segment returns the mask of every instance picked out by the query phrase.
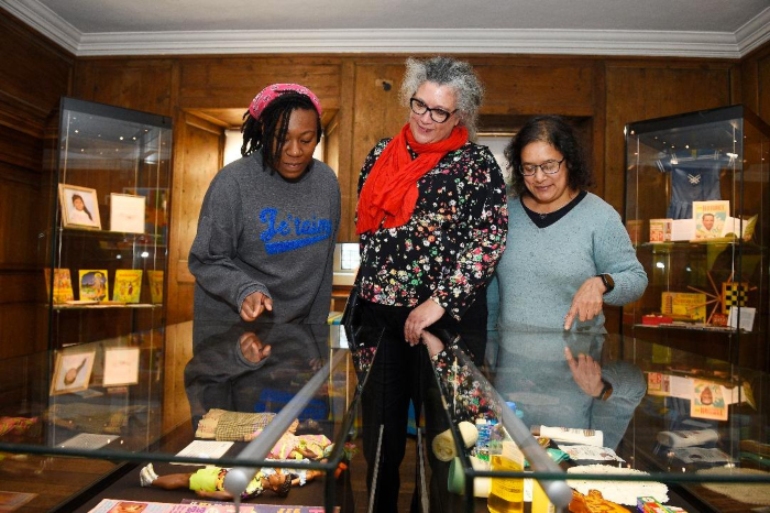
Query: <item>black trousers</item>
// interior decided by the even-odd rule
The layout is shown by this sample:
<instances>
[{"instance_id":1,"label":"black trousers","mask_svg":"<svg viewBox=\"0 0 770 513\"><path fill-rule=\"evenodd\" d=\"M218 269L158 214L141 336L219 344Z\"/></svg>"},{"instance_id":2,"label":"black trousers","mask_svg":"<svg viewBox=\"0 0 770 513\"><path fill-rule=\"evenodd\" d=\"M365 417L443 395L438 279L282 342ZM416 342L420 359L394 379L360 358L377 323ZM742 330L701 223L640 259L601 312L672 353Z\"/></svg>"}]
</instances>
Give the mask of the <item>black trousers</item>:
<instances>
[{"instance_id":1,"label":"black trousers","mask_svg":"<svg viewBox=\"0 0 770 513\"><path fill-rule=\"evenodd\" d=\"M446 511L440 504L442 497L447 495L447 484L448 463L440 462L433 457L430 444L435 436L450 427L441 402L441 395L426 348L422 345L410 346L403 337L404 324L412 308L385 306L363 301L361 307L361 325L383 329L383 335L362 393L363 437L363 453L367 463L367 484L370 490L375 487L373 511L380 513L396 513L400 486L399 467L405 455L409 402L413 403L418 420L424 405L425 417L425 442L431 466L431 511ZM484 293L481 300L474 303L460 322L447 314L431 327L464 335L476 360L483 357L486 340L487 307ZM379 466L375 465L379 444ZM382 426L382 441L380 445L380 426Z\"/></svg>"}]
</instances>

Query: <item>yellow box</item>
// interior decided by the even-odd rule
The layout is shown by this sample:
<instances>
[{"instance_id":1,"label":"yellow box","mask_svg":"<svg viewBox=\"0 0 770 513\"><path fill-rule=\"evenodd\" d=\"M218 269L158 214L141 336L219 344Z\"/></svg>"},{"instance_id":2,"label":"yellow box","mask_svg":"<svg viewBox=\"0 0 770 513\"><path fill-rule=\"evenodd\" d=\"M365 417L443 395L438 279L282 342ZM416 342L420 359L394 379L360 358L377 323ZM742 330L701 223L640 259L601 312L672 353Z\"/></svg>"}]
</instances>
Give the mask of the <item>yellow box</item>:
<instances>
[{"instance_id":1,"label":"yellow box","mask_svg":"<svg viewBox=\"0 0 770 513\"><path fill-rule=\"evenodd\" d=\"M662 298L661 309L662 313L668 315L677 320L698 321L705 321L706 317L706 295L701 293L662 292Z\"/></svg>"}]
</instances>

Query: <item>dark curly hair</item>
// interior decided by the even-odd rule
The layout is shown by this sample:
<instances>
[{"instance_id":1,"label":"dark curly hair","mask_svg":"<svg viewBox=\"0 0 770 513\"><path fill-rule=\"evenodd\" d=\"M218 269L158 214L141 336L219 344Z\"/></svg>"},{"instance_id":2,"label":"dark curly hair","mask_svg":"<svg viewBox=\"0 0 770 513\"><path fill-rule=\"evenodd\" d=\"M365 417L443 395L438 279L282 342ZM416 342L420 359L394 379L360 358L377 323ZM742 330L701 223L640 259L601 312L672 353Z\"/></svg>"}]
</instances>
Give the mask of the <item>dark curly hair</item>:
<instances>
[{"instance_id":1,"label":"dark curly hair","mask_svg":"<svg viewBox=\"0 0 770 513\"><path fill-rule=\"evenodd\" d=\"M573 129L563 118L553 115L544 115L529 119L504 149L504 155L507 161L507 167L511 172L511 188L514 195L519 196L529 193L524 181L524 177L521 173L521 154L523 149L531 143L538 142L548 143L565 157L563 165L568 171L568 186L574 190L580 190L594 185L593 173L588 167L581 148L578 142Z\"/></svg>"},{"instance_id":2,"label":"dark curly hair","mask_svg":"<svg viewBox=\"0 0 770 513\"><path fill-rule=\"evenodd\" d=\"M284 473L285 479L278 490L277 489L275 493L280 497L286 497L289 493L292 486L292 475L289 473Z\"/></svg>"},{"instance_id":3,"label":"dark curly hair","mask_svg":"<svg viewBox=\"0 0 770 513\"><path fill-rule=\"evenodd\" d=\"M243 143L241 149L242 157L261 149L264 163L271 168L276 156L281 154L286 137L290 117L292 112L299 109L309 110L317 114L317 142L320 142L323 131L320 118L315 106L308 96L292 91L286 91L268 104L262 112L259 119L255 119L247 110L243 116L244 121L241 128L243 136ZM272 141L277 141L277 145L268 144Z\"/></svg>"}]
</instances>

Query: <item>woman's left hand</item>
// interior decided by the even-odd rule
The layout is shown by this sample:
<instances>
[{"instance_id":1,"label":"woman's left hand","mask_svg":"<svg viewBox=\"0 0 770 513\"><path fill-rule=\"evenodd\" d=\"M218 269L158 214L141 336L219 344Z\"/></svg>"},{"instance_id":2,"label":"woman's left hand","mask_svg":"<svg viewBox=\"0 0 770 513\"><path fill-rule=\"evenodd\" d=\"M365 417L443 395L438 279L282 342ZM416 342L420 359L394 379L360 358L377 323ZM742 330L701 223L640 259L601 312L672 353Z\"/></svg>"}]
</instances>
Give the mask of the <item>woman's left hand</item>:
<instances>
[{"instance_id":1,"label":"woman's left hand","mask_svg":"<svg viewBox=\"0 0 770 513\"><path fill-rule=\"evenodd\" d=\"M584 282L573 297L571 306L565 318L564 329L569 330L576 318L582 322L590 320L594 318L602 312L603 300L603 295L605 291L605 287L603 281L598 277L591 277Z\"/></svg>"},{"instance_id":2,"label":"woman's left hand","mask_svg":"<svg viewBox=\"0 0 770 513\"><path fill-rule=\"evenodd\" d=\"M413 310L407 318L404 329L404 335L407 342L412 346L419 344L422 331L436 322L444 315L445 309L431 299L428 299Z\"/></svg>"}]
</instances>

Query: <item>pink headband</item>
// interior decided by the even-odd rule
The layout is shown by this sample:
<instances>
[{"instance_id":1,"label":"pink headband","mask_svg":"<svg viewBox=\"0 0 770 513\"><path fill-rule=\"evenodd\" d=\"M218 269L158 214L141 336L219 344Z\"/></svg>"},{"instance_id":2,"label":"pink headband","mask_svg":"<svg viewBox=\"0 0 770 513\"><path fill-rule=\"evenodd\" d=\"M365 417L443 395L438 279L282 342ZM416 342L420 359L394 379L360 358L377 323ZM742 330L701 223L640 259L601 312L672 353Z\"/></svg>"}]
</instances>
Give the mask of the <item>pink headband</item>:
<instances>
[{"instance_id":1,"label":"pink headband","mask_svg":"<svg viewBox=\"0 0 770 513\"><path fill-rule=\"evenodd\" d=\"M266 87L255 96L250 105L249 110L252 117L258 119L266 107L276 98L286 92L293 91L307 96L312 102L320 117L322 113L320 102L316 95L303 85L286 83L287 84L274 84Z\"/></svg>"}]
</instances>

